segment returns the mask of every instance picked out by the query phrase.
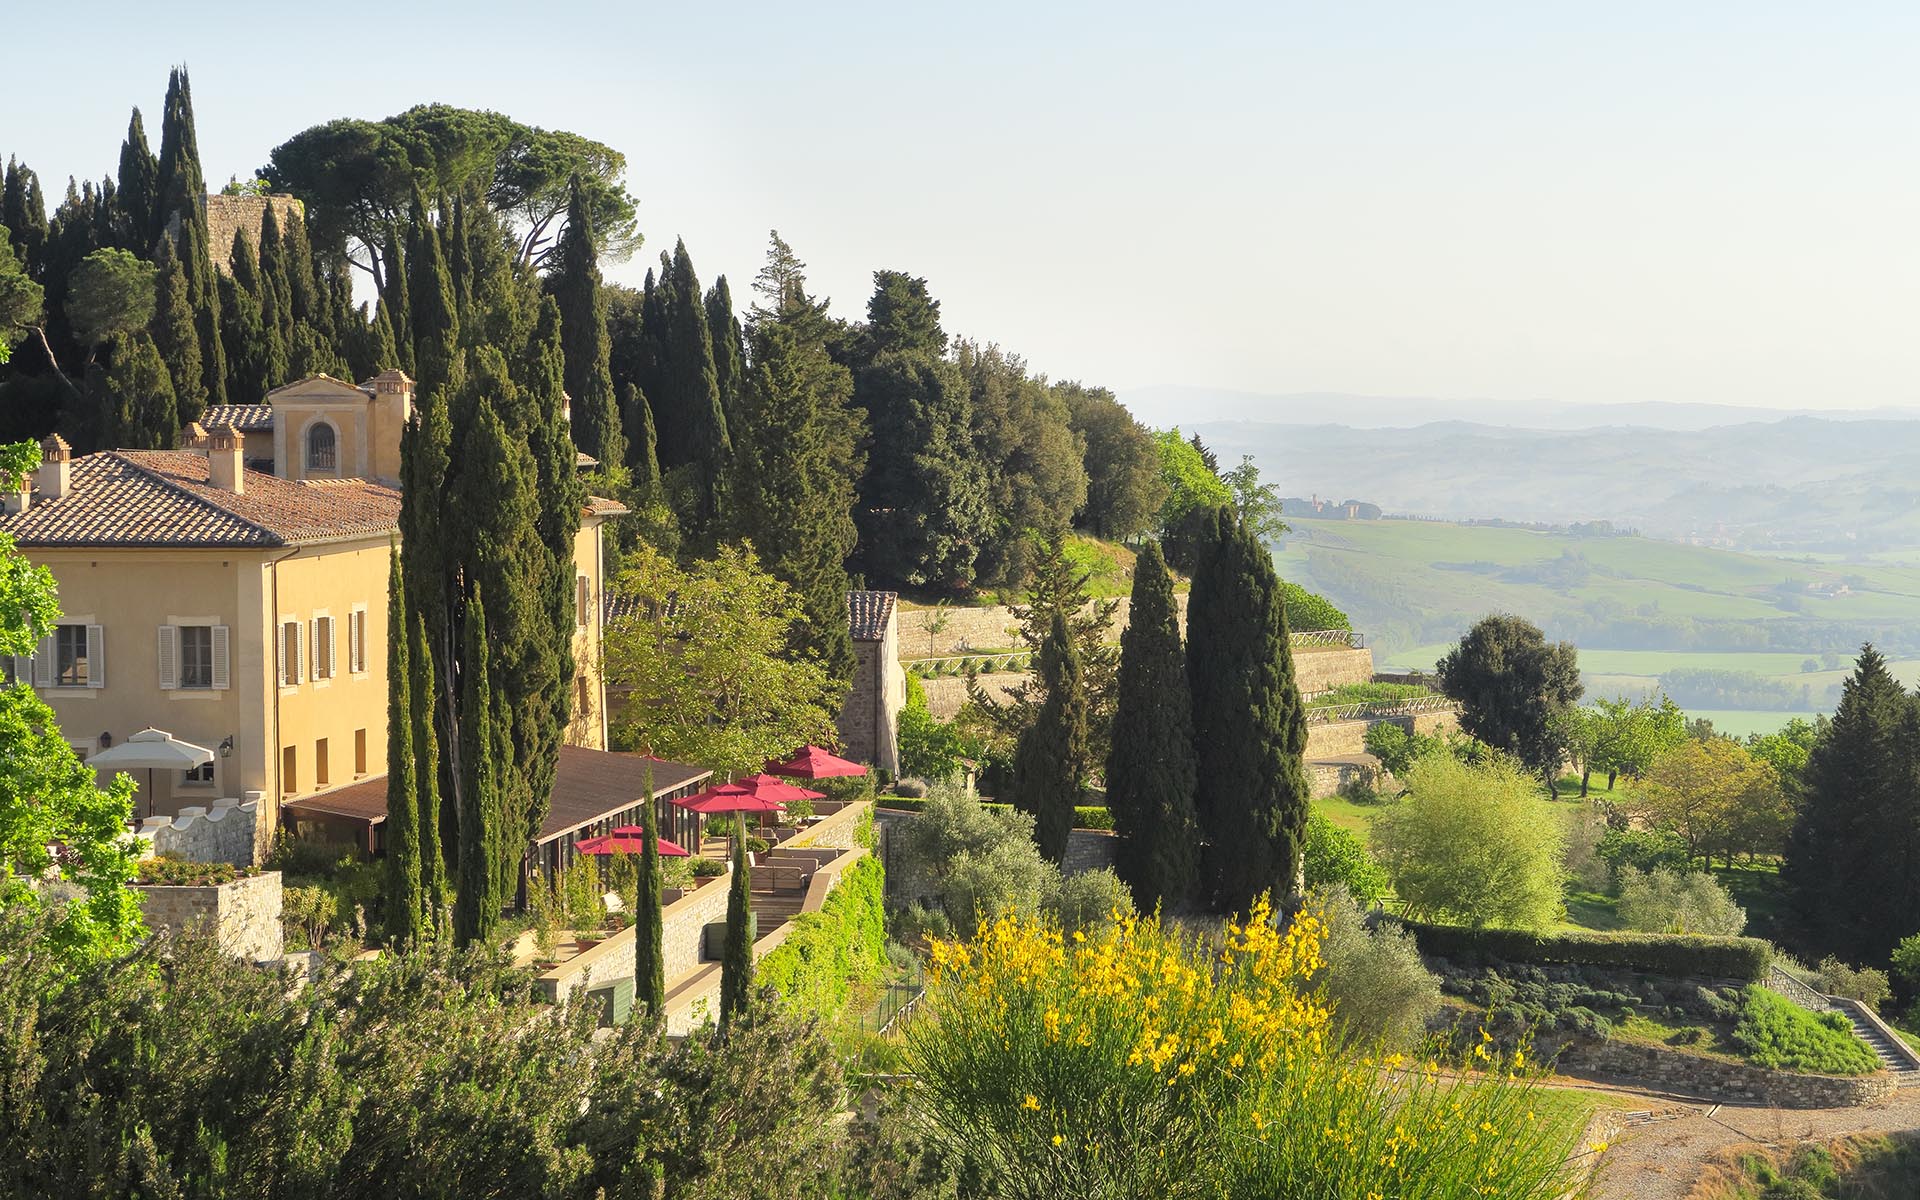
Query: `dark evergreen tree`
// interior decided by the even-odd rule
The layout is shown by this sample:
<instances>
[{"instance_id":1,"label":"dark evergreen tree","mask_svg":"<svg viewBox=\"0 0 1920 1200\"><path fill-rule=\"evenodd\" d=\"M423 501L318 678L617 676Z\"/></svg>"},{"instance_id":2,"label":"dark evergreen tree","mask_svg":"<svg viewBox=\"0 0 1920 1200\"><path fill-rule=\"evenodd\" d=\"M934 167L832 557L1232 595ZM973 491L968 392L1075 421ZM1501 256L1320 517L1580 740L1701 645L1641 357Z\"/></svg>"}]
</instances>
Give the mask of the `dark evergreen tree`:
<instances>
[{"instance_id":1,"label":"dark evergreen tree","mask_svg":"<svg viewBox=\"0 0 1920 1200\"><path fill-rule=\"evenodd\" d=\"M159 242L156 277L156 304L151 329L157 347L167 366L175 397L177 424L182 427L198 420L205 410L206 399L198 336L187 294L187 277L171 239L162 238Z\"/></svg>"},{"instance_id":2,"label":"dark evergreen tree","mask_svg":"<svg viewBox=\"0 0 1920 1200\"><path fill-rule=\"evenodd\" d=\"M799 649L816 654L838 680L851 684L855 662L845 613L850 580L845 564L858 536L853 520L854 483L863 469L858 421L849 405L853 387L849 372L830 358L822 344L775 320L756 328L754 362L741 406L740 438L735 447L733 518L735 530L759 549L765 568L797 589L804 614L794 630Z\"/></svg>"},{"instance_id":3,"label":"dark evergreen tree","mask_svg":"<svg viewBox=\"0 0 1920 1200\"><path fill-rule=\"evenodd\" d=\"M565 364L565 387L571 399L573 438L580 451L611 467L626 462L628 450L610 367L606 304L601 294L601 280L587 205L576 181L569 201L567 223L558 248L559 265L549 280L549 288L559 307Z\"/></svg>"},{"instance_id":4,"label":"dark evergreen tree","mask_svg":"<svg viewBox=\"0 0 1920 1200\"><path fill-rule=\"evenodd\" d=\"M88 376L97 388L104 433L102 448L148 449L172 449L177 438L176 403L166 365L152 339L143 331L116 336L110 351L111 367L103 372L95 371Z\"/></svg>"},{"instance_id":5,"label":"dark evergreen tree","mask_svg":"<svg viewBox=\"0 0 1920 1200\"><path fill-rule=\"evenodd\" d=\"M737 836L733 840L732 869L726 918L727 931L722 963L718 1024L723 1034L735 1020L745 1018L753 1000L754 982L753 944L757 933L751 898L749 866L743 837Z\"/></svg>"},{"instance_id":6,"label":"dark evergreen tree","mask_svg":"<svg viewBox=\"0 0 1920 1200\"><path fill-rule=\"evenodd\" d=\"M457 305L438 230L429 218L423 197L415 191L407 246L411 310L408 324L413 338L413 355L421 392L446 386L455 353L461 343Z\"/></svg>"},{"instance_id":7,"label":"dark evergreen tree","mask_svg":"<svg viewBox=\"0 0 1920 1200\"><path fill-rule=\"evenodd\" d=\"M1437 672L1443 692L1463 705L1459 720L1464 731L1497 749L1512 755L1547 780L1557 770L1564 756L1561 715L1582 696L1576 649L1570 642L1548 643L1539 628L1518 615L1498 614L1481 619L1438 663Z\"/></svg>"},{"instance_id":8,"label":"dark evergreen tree","mask_svg":"<svg viewBox=\"0 0 1920 1200\"><path fill-rule=\"evenodd\" d=\"M1038 671L1047 692L1033 725L1022 734L1015 755L1012 800L1016 808L1036 815L1035 838L1043 855L1056 864L1064 860L1074 821L1074 810L1084 792L1089 771L1087 707L1079 660L1064 615L1056 613L1039 655Z\"/></svg>"},{"instance_id":9,"label":"dark evergreen tree","mask_svg":"<svg viewBox=\"0 0 1920 1200\"><path fill-rule=\"evenodd\" d=\"M868 466L860 485L856 519L859 532L857 561L869 581L962 590L972 586L980 546L992 529L988 481L971 443L970 408L966 387L953 363L943 358L947 337L938 325L938 305L926 292L925 281L893 272L876 272L861 364L855 372L854 403L864 411L870 435Z\"/></svg>"},{"instance_id":10,"label":"dark evergreen tree","mask_svg":"<svg viewBox=\"0 0 1920 1200\"><path fill-rule=\"evenodd\" d=\"M670 477L682 528L695 539L710 540L721 527L731 448L721 404L704 299L684 241L677 243L671 259L663 255L657 307L645 309L644 329L662 331L655 345L659 356L651 381L641 383L653 415L660 466Z\"/></svg>"},{"instance_id":11,"label":"dark evergreen tree","mask_svg":"<svg viewBox=\"0 0 1920 1200\"><path fill-rule=\"evenodd\" d=\"M752 290L760 297L749 312L748 325L754 329L767 322L776 320L795 330L805 340L827 344L832 340L833 322L827 317L828 303L807 292L806 265L777 231L773 229L766 261L756 276Z\"/></svg>"},{"instance_id":12,"label":"dark evergreen tree","mask_svg":"<svg viewBox=\"0 0 1920 1200\"><path fill-rule=\"evenodd\" d=\"M622 385L620 406L628 451L629 478L636 493L645 496L658 496L661 488L661 476L657 454L657 441L648 402L637 386L630 383Z\"/></svg>"},{"instance_id":13,"label":"dark evergreen tree","mask_svg":"<svg viewBox=\"0 0 1920 1200\"><path fill-rule=\"evenodd\" d=\"M431 936L445 933L447 926L446 905L450 873L441 833L442 821L439 739L435 722L438 700L434 662L420 613L412 611L405 631L389 629L389 637L408 639L412 678L407 736L411 739L414 783L416 793L417 849L423 934Z\"/></svg>"},{"instance_id":14,"label":"dark evergreen tree","mask_svg":"<svg viewBox=\"0 0 1920 1200\"><path fill-rule=\"evenodd\" d=\"M1221 473L1217 456L1201 439L1196 432L1189 440L1191 445L1199 455L1207 470L1216 476Z\"/></svg>"},{"instance_id":15,"label":"dark evergreen tree","mask_svg":"<svg viewBox=\"0 0 1920 1200\"><path fill-rule=\"evenodd\" d=\"M36 173L10 156L0 197L0 225L4 225L30 279L46 285L45 250L51 232L45 200Z\"/></svg>"},{"instance_id":16,"label":"dark evergreen tree","mask_svg":"<svg viewBox=\"0 0 1920 1200\"><path fill-rule=\"evenodd\" d=\"M335 304L330 288L315 262L306 221L298 212L290 212L281 224L280 233L293 322L296 327L309 329L324 345L335 345L338 335Z\"/></svg>"},{"instance_id":17,"label":"dark evergreen tree","mask_svg":"<svg viewBox=\"0 0 1920 1200\"><path fill-rule=\"evenodd\" d=\"M645 772L645 800L642 810L643 849L639 866L638 897L635 919L636 1003L644 1005L650 1021L664 1021L666 997L663 932L662 874L658 841L658 825L652 771L649 765Z\"/></svg>"},{"instance_id":18,"label":"dark evergreen tree","mask_svg":"<svg viewBox=\"0 0 1920 1200\"><path fill-rule=\"evenodd\" d=\"M467 600L461 664L462 679L459 727L459 884L453 910L454 935L461 946L486 939L498 921L505 897L498 888L502 871L496 857L500 843L501 821L491 685L488 670L487 625L482 592L477 585Z\"/></svg>"},{"instance_id":19,"label":"dark evergreen tree","mask_svg":"<svg viewBox=\"0 0 1920 1200\"><path fill-rule=\"evenodd\" d=\"M1197 781L1194 806L1205 840L1202 859L1206 889L1222 912L1245 912L1260 894L1271 891L1279 903L1295 891L1310 795L1303 760L1307 733L1304 707L1295 681L1283 597L1269 556L1226 506L1208 520L1201 561L1192 583L1188 624L1188 681L1192 699Z\"/></svg>"},{"instance_id":20,"label":"dark evergreen tree","mask_svg":"<svg viewBox=\"0 0 1920 1200\"><path fill-rule=\"evenodd\" d=\"M443 227L447 233L444 239L448 273L455 301L455 309L464 319L471 307L471 289L473 268L466 217L467 206L457 195L453 201L450 217L443 211Z\"/></svg>"},{"instance_id":21,"label":"dark evergreen tree","mask_svg":"<svg viewBox=\"0 0 1920 1200\"><path fill-rule=\"evenodd\" d=\"M145 257L160 239L160 228L155 221L160 209L159 162L149 147L140 110L136 106L132 111L127 134L120 151L116 204L119 210L118 221L125 239L123 246ZM196 381L196 386L203 386L203 381Z\"/></svg>"},{"instance_id":22,"label":"dark evergreen tree","mask_svg":"<svg viewBox=\"0 0 1920 1200\"><path fill-rule=\"evenodd\" d=\"M388 228L389 243L386 260L388 265L382 297L392 326L397 354L396 366L410 375L417 375L412 324L408 260L403 238L396 230Z\"/></svg>"},{"instance_id":23,"label":"dark evergreen tree","mask_svg":"<svg viewBox=\"0 0 1920 1200\"><path fill-rule=\"evenodd\" d=\"M388 606L388 740L385 921L388 941L398 943L418 942L426 936L429 928L422 884L421 827L413 738L409 628L412 623L406 605L400 553L397 543L391 554Z\"/></svg>"},{"instance_id":24,"label":"dark evergreen tree","mask_svg":"<svg viewBox=\"0 0 1920 1200\"><path fill-rule=\"evenodd\" d=\"M721 409L731 440L738 442L741 422L739 412L746 385L745 351L742 327L734 311L730 290L726 277L721 275L705 296L705 305Z\"/></svg>"},{"instance_id":25,"label":"dark evergreen tree","mask_svg":"<svg viewBox=\"0 0 1920 1200\"><path fill-rule=\"evenodd\" d=\"M171 71L164 111L156 188L160 207L154 222L156 229L168 230L177 219L181 242L179 252L187 273L189 304L193 307L200 340L204 382L209 404L227 403L228 366L222 344L221 293L212 258L205 208L206 187L199 156L188 77L184 67ZM256 402L260 396L243 396L242 402Z\"/></svg>"},{"instance_id":26,"label":"dark evergreen tree","mask_svg":"<svg viewBox=\"0 0 1920 1200\"><path fill-rule=\"evenodd\" d=\"M1066 534L1074 516L1085 503L1088 481L1081 445L1070 427L1067 406L1042 380L1028 374L1024 362L998 349L962 340L955 344L955 362L969 389L970 434L973 450L987 477L991 525L978 554L976 573L981 582L1001 587L1019 587L1033 569L1033 547Z\"/></svg>"},{"instance_id":27,"label":"dark evergreen tree","mask_svg":"<svg viewBox=\"0 0 1920 1200\"><path fill-rule=\"evenodd\" d=\"M1159 904L1175 910L1191 897L1196 879L1199 839L1194 803L1197 781L1191 700L1172 580L1156 542L1144 544L1135 562L1129 621L1122 635L1112 745L1106 761L1106 791L1118 843L1115 866L1144 912Z\"/></svg>"},{"instance_id":28,"label":"dark evergreen tree","mask_svg":"<svg viewBox=\"0 0 1920 1200\"><path fill-rule=\"evenodd\" d=\"M263 322L285 355L290 352L296 335L296 323L293 312L292 283L278 220L271 205L263 211L258 256L258 298L261 306Z\"/></svg>"},{"instance_id":29,"label":"dark evergreen tree","mask_svg":"<svg viewBox=\"0 0 1920 1200\"><path fill-rule=\"evenodd\" d=\"M232 347L226 361L227 381L224 391L240 403L260 403L272 389L288 381L285 350L273 328L266 322L262 304L262 284L253 250L243 231L236 231L233 245L232 274L220 276L217 286L222 298L223 344Z\"/></svg>"},{"instance_id":30,"label":"dark evergreen tree","mask_svg":"<svg viewBox=\"0 0 1920 1200\"><path fill-rule=\"evenodd\" d=\"M1803 801L1788 843L1782 874L1791 890L1809 954L1832 955L1851 963L1884 964L1896 943L1920 927L1920 783L1914 768L1920 757L1920 721L1914 705L1871 644L1863 647L1831 722L1810 753L1804 772Z\"/></svg>"},{"instance_id":31,"label":"dark evergreen tree","mask_svg":"<svg viewBox=\"0 0 1920 1200\"><path fill-rule=\"evenodd\" d=\"M389 314L385 298L381 296L375 305L371 321L365 323L362 339L363 349L362 356L354 365L357 377L366 378L386 370L399 367L399 356L395 332Z\"/></svg>"}]
</instances>

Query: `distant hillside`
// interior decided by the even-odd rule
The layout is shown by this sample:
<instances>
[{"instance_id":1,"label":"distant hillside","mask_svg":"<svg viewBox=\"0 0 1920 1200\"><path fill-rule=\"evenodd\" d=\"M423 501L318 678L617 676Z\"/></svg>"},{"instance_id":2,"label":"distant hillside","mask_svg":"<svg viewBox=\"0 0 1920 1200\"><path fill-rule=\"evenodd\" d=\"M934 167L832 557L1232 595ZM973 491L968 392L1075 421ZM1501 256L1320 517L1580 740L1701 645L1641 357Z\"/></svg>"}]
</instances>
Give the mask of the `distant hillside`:
<instances>
[{"instance_id":1,"label":"distant hillside","mask_svg":"<svg viewBox=\"0 0 1920 1200\"><path fill-rule=\"evenodd\" d=\"M1248 421L1199 424L1198 432L1227 464L1249 453L1286 494L1364 498L1394 512L1449 518L1500 518L1562 522L1605 520L1660 538L1693 540L1740 549L1858 555L1920 547L1920 421L1795 417L1690 431L1619 428L1549 431L1452 422L1391 429L1364 429L1343 425L1281 425Z\"/></svg>"},{"instance_id":2,"label":"distant hillside","mask_svg":"<svg viewBox=\"0 0 1920 1200\"><path fill-rule=\"evenodd\" d=\"M1381 661L1415 649L1453 641L1469 623L1494 610L1517 613L1587 650L1770 652L1800 656L1851 655L1868 639L1895 655L1920 653L1920 566L1811 564L1636 537L1589 537L1428 521L1342 521L1291 519L1292 529L1274 555L1281 574L1327 596L1351 615L1356 628L1367 631Z\"/></svg>"}]
</instances>

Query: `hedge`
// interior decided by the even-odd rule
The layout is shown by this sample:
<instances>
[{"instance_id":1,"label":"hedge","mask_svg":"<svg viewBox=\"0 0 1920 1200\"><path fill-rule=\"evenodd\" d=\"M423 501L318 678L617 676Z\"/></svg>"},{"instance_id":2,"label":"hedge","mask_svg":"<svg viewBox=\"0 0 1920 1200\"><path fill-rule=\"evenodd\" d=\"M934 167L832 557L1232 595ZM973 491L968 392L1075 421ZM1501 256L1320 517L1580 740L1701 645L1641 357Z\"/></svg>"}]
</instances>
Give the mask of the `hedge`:
<instances>
[{"instance_id":1,"label":"hedge","mask_svg":"<svg viewBox=\"0 0 1920 1200\"><path fill-rule=\"evenodd\" d=\"M879 859L867 854L848 869L818 911L800 914L791 923L786 939L762 958L756 968L758 983L772 986L787 1004L827 1018L837 1015L847 1002L853 981L877 978L885 964L886 923L883 905L884 869Z\"/></svg>"},{"instance_id":2,"label":"hedge","mask_svg":"<svg viewBox=\"0 0 1920 1200\"><path fill-rule=\"evenodd\" d=\"M1109 831L1114 828L1110 809L1105 806L1075 806L1074 828ZM925 798L887 795L877 798L877 807L891 810L918 813L925 810L927 802ZM981 804L984 810L1006 812L1012 810L1012 805L1005 803L988 801Z\"/></svg>"},{"instance_id":3,"label":"hedge","mask_svg":"<svg viewBox=\"0 0 1920 1200\"><path fill-rule=\"evenodd\" d=\"M1767 973L1772 951L1766 940L1747 937L1709 937L1674 934L1620 933L1539 933L1525 930L1445 926L1403 921L1425 955L1466 962L1495 960L1522 963L1559 963L1620 967L1671 976L1692 976L1757 981Z\"/></svg>"}]
</instances>

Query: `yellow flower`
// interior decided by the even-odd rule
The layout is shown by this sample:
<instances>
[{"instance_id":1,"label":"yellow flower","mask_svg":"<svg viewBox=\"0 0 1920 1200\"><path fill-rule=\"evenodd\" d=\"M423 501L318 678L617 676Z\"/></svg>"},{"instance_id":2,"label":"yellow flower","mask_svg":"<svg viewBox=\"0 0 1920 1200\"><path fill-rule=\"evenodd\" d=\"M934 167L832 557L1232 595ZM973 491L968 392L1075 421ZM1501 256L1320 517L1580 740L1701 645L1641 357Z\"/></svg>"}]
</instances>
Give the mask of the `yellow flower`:
<instances>
[{"instance_id":1,"label":"yellow flower","mask_svg":"<svg viewBox=\"0 0 1920 1200\"><path fill-rule=\"evenodd\" d=\"M1064 1140L1063 1136L1059 1134L1055 1134L1052 1138L1052 1144L1057 1147L1063 1144Z\"/></svg>"},{"instance_id":2,"label":"yellow flower","mask_svg":"<svg viewBox=\"0 0 1920 1200\"><path fill-rule=\"evenodd\" d=\"M1604 1152L1608 1147L1608 1143L1604 1141L1594 1142L1589 1144L1589 1150L1596 1154Z\"/></svg>"},{"instance_id":3,"label":"yellow flower","mask_svg":"<svg viewBox=\"0 0 1920 1200\"><path fill-rule=\"evenodd\" d=\"M1029 1093L1025 1099L1023 1107L1029 1110L1039 1110L1040 1105L1035 1095Z\"/></svg>"}]
</instances>

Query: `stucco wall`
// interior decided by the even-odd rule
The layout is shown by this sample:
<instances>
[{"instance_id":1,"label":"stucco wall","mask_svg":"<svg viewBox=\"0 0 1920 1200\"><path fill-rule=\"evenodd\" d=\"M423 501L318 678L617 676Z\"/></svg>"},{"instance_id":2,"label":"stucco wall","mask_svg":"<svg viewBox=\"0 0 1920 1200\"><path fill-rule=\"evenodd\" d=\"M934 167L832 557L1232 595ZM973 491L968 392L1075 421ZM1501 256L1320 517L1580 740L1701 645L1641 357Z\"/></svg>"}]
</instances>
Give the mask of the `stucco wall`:
<instances>
[{"instance_id":1,"label":"stucco wall","mask_svg":"<svg viewBox=\"0 0 1920 1200\"><path fill-rule=\"evenodd\" d=\"M284 957L282 914L282 876L275 870L216 886L135 885L150 930L180 932L210 926L223 950L246 961L276 961Z\"/></svg>"}]
</instances>

